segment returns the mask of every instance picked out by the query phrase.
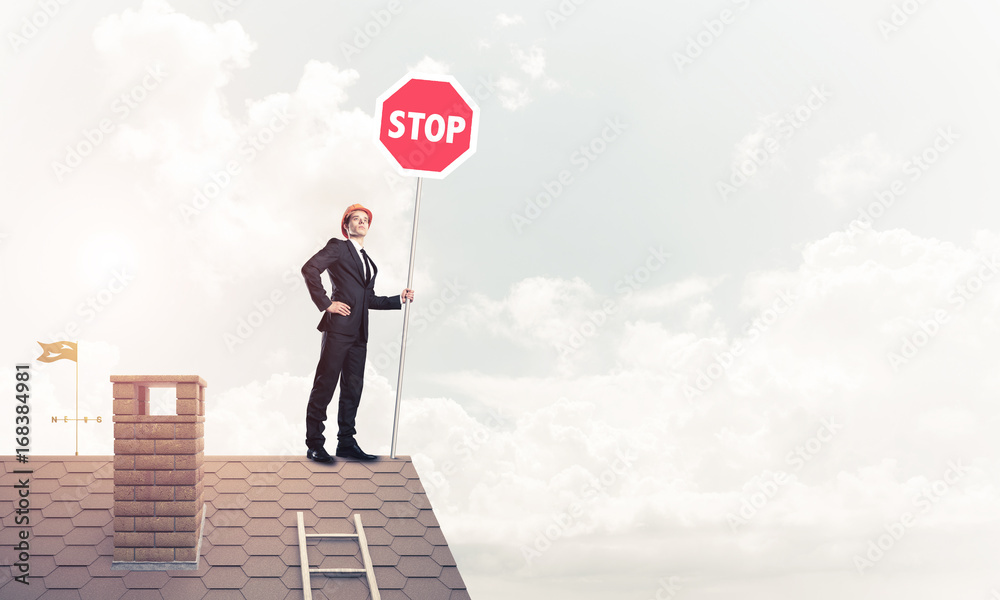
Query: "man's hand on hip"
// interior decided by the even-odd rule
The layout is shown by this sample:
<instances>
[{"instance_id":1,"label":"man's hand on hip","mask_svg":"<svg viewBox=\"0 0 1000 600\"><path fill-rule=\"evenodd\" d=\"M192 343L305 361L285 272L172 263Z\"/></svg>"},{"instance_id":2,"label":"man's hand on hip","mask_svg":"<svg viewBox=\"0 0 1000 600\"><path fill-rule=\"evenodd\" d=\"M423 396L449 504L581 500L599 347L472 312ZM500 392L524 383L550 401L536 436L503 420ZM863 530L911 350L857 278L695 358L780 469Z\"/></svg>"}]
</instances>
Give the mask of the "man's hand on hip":
<instances>
[{"instance_id":1,"label":"man's hand on hip","mask_svg":"<svg viewBox=\"0 0 1000 600\"><path fill-rule=\"evenodd\" d=\"M346 316L350 316L350 306L345 303L334 301L326 310L326 311L334 314L338 314Z\"/></svg>"}]
</instances>

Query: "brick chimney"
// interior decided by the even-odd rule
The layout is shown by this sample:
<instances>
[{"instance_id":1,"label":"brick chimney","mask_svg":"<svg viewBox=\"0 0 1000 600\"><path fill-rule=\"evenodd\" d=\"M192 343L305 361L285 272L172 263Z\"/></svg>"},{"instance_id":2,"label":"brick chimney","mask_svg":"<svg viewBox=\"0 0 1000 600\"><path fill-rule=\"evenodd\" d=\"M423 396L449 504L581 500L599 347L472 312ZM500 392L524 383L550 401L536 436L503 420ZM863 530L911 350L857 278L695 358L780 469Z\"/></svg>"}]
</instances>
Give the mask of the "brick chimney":
<instances>
[{"instance_id":1,"label":"brick chimney","mask_svg":"<svg viewBox=\"0 0 1000 600\"><path fill-rule=\"evenodd\" d=\"M204 462L205 380L198 376L120 376L112 376L114 404L114 540L113 569L154 570L197 569L198 565L204 516L203 480ZM176 388L176 415L149 415L149 389L156 387Z\"/></svg>"}]
</instances>

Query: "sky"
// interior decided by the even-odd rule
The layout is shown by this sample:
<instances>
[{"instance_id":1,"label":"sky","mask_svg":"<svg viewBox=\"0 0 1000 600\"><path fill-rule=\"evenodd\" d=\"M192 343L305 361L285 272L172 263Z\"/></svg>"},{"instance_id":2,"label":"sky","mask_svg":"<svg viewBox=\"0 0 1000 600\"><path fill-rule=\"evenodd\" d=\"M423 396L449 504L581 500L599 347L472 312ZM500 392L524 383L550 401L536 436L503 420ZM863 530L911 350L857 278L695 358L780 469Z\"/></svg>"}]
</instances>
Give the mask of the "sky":
<instances>
[{"instance_id":1,"label":"sky","mask_svg":"<svg viewBox=\"0 0 1000 600\"><path fill-rule=\"evenodd\" d=\"M993 2L725 0L654 3L573 0L487 3L182 0L75 2L17 0L0 7L0 130L2 359L13 389L15 364L32 365L32 453L63 455L74 452L73 426L51 416L103 417L79 426L80 454L111 455L111 374L197 374L208 382L206 454L302 455L304 411L320 347L319 318L298 269L333 236L345 206L362 202L375 215L365 246L379 268L377 293L395 295L406 285L416 180L397 173L374 143L375 99L409 72L451 75L481 108L476 152L445 179L423 181L397 453L412 457L473 598L767 599L1000 598L997 375L1000 292L1000 209L995 204L1000 82L1000 6ZM358 441L370 453L389 454L403 312L373 312ZM38 363L38 342L79 341L79 362ZM0 396L0 412L12 415L15 398ZM153 411L170 412L170 400L159 394Z\"/></svg>"}]
</instances>

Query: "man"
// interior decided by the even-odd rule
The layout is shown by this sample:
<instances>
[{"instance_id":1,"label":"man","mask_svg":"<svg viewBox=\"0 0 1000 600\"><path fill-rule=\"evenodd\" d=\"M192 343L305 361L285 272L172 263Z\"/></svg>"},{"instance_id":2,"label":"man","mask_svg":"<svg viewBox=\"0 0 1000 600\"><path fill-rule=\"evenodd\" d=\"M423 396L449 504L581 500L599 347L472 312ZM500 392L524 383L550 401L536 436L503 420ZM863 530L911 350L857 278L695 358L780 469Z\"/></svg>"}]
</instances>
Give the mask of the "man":
<instances>
[{"instance_id":1,"label":"man","mask_svg":"<svg viewBox=\"0 0 1000 600\"><path fill-rule=\"evenodd\" d=\"M361 450L355 439L355 419L362 392L368 335L368 310L400 309L404 301L414 301L414 290L406 289L398 296L387 297L375 295L374 286L377 268L364 249L364 240L372 221L372 212L358 203L346 208L341 224L345 240L333 238L302 267L301 271L313 301L324 314L317 328L323 332L321 353L306 411L306 435L307 457L317 462L332 462L332 458L325 448L324 425L327 409L339 379L340 389L336 456L367 460L377 458ZM325 269L333 287L332 295L327 296L320 275Z\"/></svg>"}]
</instances>

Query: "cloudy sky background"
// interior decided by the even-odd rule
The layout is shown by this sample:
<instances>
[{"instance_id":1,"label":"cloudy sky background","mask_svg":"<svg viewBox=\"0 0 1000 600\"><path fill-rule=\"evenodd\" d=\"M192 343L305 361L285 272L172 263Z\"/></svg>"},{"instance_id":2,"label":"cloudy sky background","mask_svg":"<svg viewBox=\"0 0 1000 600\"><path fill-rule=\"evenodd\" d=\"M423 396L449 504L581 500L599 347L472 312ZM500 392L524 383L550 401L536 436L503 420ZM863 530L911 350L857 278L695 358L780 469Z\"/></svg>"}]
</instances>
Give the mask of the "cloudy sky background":
<instances>
[{"instance_id":1,"label":"cloudy sky background","mask_svg":"<svg viewBox=\"0 0 1000 600\"><path fill-rule=\"evenodd\" d=\"M996 196L1000 84L1000 7L987 1L795 3L791 0L646 3L265 2L109 1L63 5L47 19L39 1L6 2L0 12L6 47L0 54L0 177L4 191L0 237L2 364L33 363L34 454L72 454L72 425L46 422L74 412L74 365L36 363L37 341L80 340L80 410L105 422L81 425L80 454L112 454L110 374L199 374L209 382L207 454L302 454L304 409L319 349L318 317L297 269L338 230L343 207L361 201L376 215L366 246L379 266L378 293L395 294L405 285L415 180L396 175L372 142L374 99L410 70L452 74L482 107L478 152L445 180L424 182L398 452L413 457L474 598L773 598L988 598L1000 596L997 426L1000 242ZM374 313L358 439L369 452L389 453L402 312ZM54 167L89 137L95 148L69 169ZM12 415L12 393L0 398L1 412Z\"/></svg>"}]
</instances>

